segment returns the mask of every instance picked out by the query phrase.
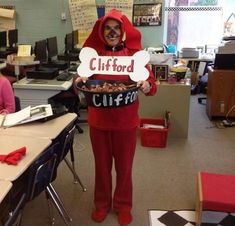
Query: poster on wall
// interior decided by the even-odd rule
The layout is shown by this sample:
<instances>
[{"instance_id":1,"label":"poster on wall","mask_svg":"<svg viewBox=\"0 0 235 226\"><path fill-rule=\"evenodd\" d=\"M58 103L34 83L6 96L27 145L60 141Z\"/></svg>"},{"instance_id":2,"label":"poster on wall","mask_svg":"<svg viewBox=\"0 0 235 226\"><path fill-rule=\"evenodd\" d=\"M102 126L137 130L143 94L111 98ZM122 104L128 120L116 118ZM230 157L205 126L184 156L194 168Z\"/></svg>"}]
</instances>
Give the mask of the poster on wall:
<instances>
[{"instance_id":1,"label":"poster on wall","mask_svg":"<svg viewBox=\"0 0 235 226\"><path fill-rule=\"evenodd\" d=\"M162 21L162 4L160 3L156 3L158 4L134 4L133 7L133 25L136 26L160 26Z\"/></svg>"},{"instance_id":2,"label":"poster on wall","mask_svg":"<svg viewBox=\"0 0 235 226\"><path fill-rule=\"evenodd\" d=\"M81 45L81 47L89 35L98 17L97 15L97 11L96 4L95 0L69 0L69 7L71 18L73 30L78 30L79 34L78 33L79 41L79 45Z\"/></svg>"},{"instance_id":3,"label":"poster on wall","mask_svg":"<svg viewBox=\"0 0 235 226\"><path fill-rule=\"evenodd\" d=\"M15 14L16 16L15 7L13 6L4 6L0 5L0 31L11 30L16 28L16 19Z\"/></svg>"},{"instance_id":4,"label":"poster on wall","mask_svg":"<svg viewBox=\"0 0 235 226\"><path fill-rule=\"evenodd\" d=\"M126 15L129 20L132 21L132 16L133 4L133 0L105 0L105 11L106 13L111 10L115 8L116 9L120 11L125 15Z\"/></svg>"}]
</instances>

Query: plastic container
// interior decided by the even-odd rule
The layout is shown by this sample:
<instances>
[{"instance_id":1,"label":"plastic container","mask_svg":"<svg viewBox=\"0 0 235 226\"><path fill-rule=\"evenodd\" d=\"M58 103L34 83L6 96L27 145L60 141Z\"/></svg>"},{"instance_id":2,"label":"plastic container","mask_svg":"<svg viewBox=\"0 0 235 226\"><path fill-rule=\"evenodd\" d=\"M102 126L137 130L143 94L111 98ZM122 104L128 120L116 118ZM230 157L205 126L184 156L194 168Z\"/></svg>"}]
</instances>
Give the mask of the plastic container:
<instances>
[{"instance_id":1,"label":"plastic container","mask_svg":"<svg viewBox=\"0 0 235 226\"><path fill-rule=\"evenodd\" d=\"M87 80L85 84L81 82L77 84L77 88L78 90L83 92L84 96L85 96L87 105L90 106L98 108L107 108L120 107L128 105L133 103L136 101L138 94L139 87L137 87L137 83L132 81L119 81L111 80L113 81L105 80ZM105 92L100 92L90 91L89 89L90 87L99 85L100 86L104 84L105 83L109 83L114 85L120 83L126 85L127 89L119 91Z\"/></svg>"},{"instance_id":2,"label":"plastic container","mask_svg":"<svg viewBox=\"0 0 235 226\"><path fill-rule=\"evenodd\" d=\"M165 148L167 143L167 138L170 124L166 125L168 126L166 128L165 121L164 119L155 119L145 118L141 118L140 123L140 129L141 141L141 145L145 147L150 147ZM148 125L155 125L162 126L165 128L145 128L142 126L147 124Z\"/></svg>"}]
</instances>

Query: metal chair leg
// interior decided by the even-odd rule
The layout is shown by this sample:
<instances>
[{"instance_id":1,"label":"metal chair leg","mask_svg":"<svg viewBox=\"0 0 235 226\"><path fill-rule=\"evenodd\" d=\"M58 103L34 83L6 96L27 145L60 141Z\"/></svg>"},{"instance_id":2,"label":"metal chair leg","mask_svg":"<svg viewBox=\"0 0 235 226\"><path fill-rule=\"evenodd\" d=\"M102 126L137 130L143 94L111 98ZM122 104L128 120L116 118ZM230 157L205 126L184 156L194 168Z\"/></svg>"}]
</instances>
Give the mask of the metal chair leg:
<instances>
[{"instance_id":1,"label":"metal chair leg","mask_svg":"<svg viewBox=\"0 0 235 226\"><path fill-rule=\"evenodd\" d=\"M53 184L49 184L48 187L51 192L52 192L53 196L57 201L57 202L60 206L68 221L72 221L72 219L69 215L62 202L58 194L55 190L53 186L51 185Z\"/></svg>"},{"instance_id":2,"label":"metal chair leg","mask_svg":"<svg viewBox=\"0 0 235 226\"><path fill-rule=\"evenodd\" d=\"M48 186L46 189L48 194L49 194L51 200L55 207L58 211L63 220L66 225L69 225L69 221L71 220L68 220L66 215L65 214L62 208L61 207L61 206L58 202L58 201L51 190L50 189Z\"/></svg>"},{"instance_id":3,"label":"metal chair leg","mask_svg":"<svg viewBox=\"0 0 235 226\"><path fill-rule=\"evenodd\" d=\"M51 225L55 225L55 220L53 212L53 209L51 205L50 195L48 193L46 189L45 193L47 201L48 208L50 220Z\"/></svg>"},{"instance_id":4,"label":"metal chair leg","mask_svg":"<svg viewBox=\"0 0 235 226\"><path fill-rule=\"evenodd\" d=\"M74 177L74 183L79 183L82 188L82 189L84 192L88 190L84 187L84 186L82 182L79 177L74 168L76 168L70 164L69 160L65 157L64 160L71 172L73 173Z\"/></svg>"}]
</instances>

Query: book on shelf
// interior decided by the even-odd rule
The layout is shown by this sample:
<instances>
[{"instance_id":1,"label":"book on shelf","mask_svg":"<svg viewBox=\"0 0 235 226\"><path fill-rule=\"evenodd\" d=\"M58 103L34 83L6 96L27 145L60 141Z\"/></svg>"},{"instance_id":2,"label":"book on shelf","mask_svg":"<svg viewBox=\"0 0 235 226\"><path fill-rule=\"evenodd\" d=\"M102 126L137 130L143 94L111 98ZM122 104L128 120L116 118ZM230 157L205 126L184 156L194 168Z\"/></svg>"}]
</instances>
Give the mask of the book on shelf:
<instances>
[{"instance_id":1,"label":"book on shelf","mask_svg":"<svg viewBox=\"0 0 235 226\"><path fill-rule=\"evenodd\" d=\"M34 121L53 115L53 113L52 108L50 104L45 104L47 105L40 105L33 107L29 106L17 112L3 115L0 115L0 126L3 127L9 127L26 123Z\"/></svg>"}]
</instances>

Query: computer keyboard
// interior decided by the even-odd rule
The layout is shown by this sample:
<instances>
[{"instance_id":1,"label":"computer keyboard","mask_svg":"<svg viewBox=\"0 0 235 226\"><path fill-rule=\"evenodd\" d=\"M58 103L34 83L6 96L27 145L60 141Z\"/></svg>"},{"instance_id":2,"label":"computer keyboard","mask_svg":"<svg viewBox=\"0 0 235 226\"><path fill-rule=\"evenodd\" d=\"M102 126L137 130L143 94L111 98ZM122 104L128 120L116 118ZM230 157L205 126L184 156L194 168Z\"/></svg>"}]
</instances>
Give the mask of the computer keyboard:
<instances>
[{"instance_id":1,"label":"computer keyboard","mask_svg":"<svg viewBox=\"0 0 235 226\"><path fill-rule=\"evenodd\" d=\"M78 67L78 65L76 66L72 66L67 70L69 71L76 72Z\"/></svg>"},{"instance_id":2,"label":"computer keyboard","mask_svg":"<svg viewBox=\"0 0 235 226\"><path fill-rule=\"evenodd\" d=\"M71 73L65 72L63 72L57 76L57 80L60 81L68 81L72 79L73 78L73 74Z\"/></svg>"}]
</instances>

